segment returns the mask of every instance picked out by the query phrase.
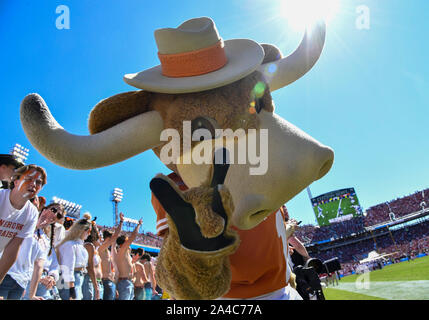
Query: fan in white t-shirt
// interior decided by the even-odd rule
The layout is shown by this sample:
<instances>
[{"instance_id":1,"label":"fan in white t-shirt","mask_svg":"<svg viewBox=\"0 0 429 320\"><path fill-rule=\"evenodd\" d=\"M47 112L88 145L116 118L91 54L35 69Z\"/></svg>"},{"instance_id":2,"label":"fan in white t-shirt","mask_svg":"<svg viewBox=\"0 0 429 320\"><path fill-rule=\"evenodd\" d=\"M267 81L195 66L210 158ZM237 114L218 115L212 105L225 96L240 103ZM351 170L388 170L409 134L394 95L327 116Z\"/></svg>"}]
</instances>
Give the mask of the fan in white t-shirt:
<instances>
[{"instance_id":1,"label":"fan in white t-shirt","mask_svg":"<svg viewBox=\"0 0 429 320\"><path fill-rule=\"evenodd\" d=\"M26 237L23 241L19 251L17 260L9 270L7 274L8 278L8 285L4 286L0 283L0 294L2 294L8 299L15 299L22 298L24 292L26 288L30 291L26 293L27 298L41 300L42 298L36 296L36 289L41 277L45 263L48 259L49 247L45 245L44 241L40 241L36 234L32 237ZM42 229L55 222L56 214L49 210L44 210L39 216L36 228L38 229ZM29 286L30 280L33 282L33 286ZM11 288L10 284L14 284Z\"/></svg>"},{"instance_id":2,"label":"fan in white t-shirt","mask_svg":"<svg viewBox=\"0 0 429 320\"><path fill-rule=\"evenodd\" d=\"M0 190L0 285L3 281L6 274L17 258L19 250L24 239L33 236L38 218L38 210L29 200L35 197L40 191L46 183L46 173L44 169L35 165L27 165L15 170L9 190Z\"/></svg>"}]
</instances>

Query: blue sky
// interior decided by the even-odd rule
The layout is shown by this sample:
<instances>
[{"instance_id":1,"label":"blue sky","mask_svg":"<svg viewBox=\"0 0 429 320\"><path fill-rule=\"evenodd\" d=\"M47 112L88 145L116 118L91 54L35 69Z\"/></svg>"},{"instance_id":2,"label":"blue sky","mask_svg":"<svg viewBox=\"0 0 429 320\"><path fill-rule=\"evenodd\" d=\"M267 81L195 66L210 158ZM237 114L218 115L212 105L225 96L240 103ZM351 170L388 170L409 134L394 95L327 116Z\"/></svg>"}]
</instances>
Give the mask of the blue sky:
<instances>
[{"instance_id":1,"label":"blue sky","mask_svg":"<svg viewBox=\"0 0 429 320\"><path fill-rule=\"evenodd\" d=\"M100 100L117 93L135 90L121 80L124 74L136 72L159 64L153 31L165 27L176 27L185 20L205 15L213 18L223 39L249 38L259 42L276 44L285 54L293 52L303 34L289 26L281 11L280 0L206 1L113 1L12 1L0 0L0 92L1 128L0 151L5 154L17 142L30 149L29 163L36 163L46 168L49 182L40 194L50 199L56 196L84 205L82 209L98 217L97 223L112 225L113 207L109 200L111 191L115 186L124 189L124 200L119 206L126 216L137 219L142 217L144 231L155 231L155 214L151 206L149 183L156 173L170 172L150 151L109 167L86 171L66 169L49 162L31 146L22 129L19 119L19 105L27 93L37 92L44 98L58 122L71 133L88 134L87 119L92 107ZM427 188L429 184L429 145L428 141L429 97L429 54L427 14L429 2L424 0L343 0L338 11L329 24L325 49L317 65L303 78L291 85L273 93L277 113L335 150L335 164L325 177L310 186L314 196L344 187L354 187L364 208ZM287 204L291 215L306 223L314 223L315 219L305 189ZM56 29L56 7L65 4L70 8L70 30ZM360 4L370 8L370 30L356 29L357 8Z\"/></svg>"}]
</instances>

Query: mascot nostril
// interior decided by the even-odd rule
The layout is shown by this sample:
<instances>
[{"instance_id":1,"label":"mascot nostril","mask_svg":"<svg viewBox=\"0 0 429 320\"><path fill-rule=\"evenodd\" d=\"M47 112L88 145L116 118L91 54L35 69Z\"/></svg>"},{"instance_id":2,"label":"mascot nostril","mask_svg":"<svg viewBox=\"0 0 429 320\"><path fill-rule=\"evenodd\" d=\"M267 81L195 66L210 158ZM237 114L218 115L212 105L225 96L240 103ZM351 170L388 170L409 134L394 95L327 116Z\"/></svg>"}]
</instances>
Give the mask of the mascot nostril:
<instances>
[{"instance_id":1,"label":"mascot nostril","mask_svg":"<svg viewBox=\"0 0 429 320\"><path fill-rule=\"evenodd\" d=\"M54 118L42 97L36 94L28 95L21 103L21 121L24 131L32 145L49 160L63 167L81 170L93 169L114 164L151 149L173 172L167 176L160 174L151 180L152 204L157 216L157 234L164 238L157 262L156 280L160 287L176 299L211 299L222 298L245 299L259 298L270 299L299 299L299 295L291 287L293 276L288 264L287 235L284 225L284 212L278 208L314 181L319 173L319 178L328 172L332 164L333 155L328 156L319 143L275 113L271 93L292 83L306 74L320 58L325 41L326 26L323 21L316 22L306 32L298 48L285 58L277 47L247 39L222 40L212 18L202 17L188 20L176 28L160 28L154 32L160 62L158 66L124 76L124 82L140 90L120 93L100 101L90 112L88 125L90 134L85 136L70 134ZM228 143L226 148L216 146L216 151L207 158L215 163L196 162L184 163L179 161L196 150L213 151L212 147L203 149L214 141ZM185 151L185 142L198 130L209 130L212 138L192 140ZM217 136L217 129L234 132L233 138ZM175 131L172 141L164 139L166 128ZM242 142L246 143L237 156L231 148ZM258 162L265 171L252 174L252 170ZM260 148L259 152L250 148L252 138ZM244 162L233 163L245 153ZM170 152L175 155L170 158L164 156ZM189 123L189 132L185 130L185 123Z\"/></svg>"}]
</instances>

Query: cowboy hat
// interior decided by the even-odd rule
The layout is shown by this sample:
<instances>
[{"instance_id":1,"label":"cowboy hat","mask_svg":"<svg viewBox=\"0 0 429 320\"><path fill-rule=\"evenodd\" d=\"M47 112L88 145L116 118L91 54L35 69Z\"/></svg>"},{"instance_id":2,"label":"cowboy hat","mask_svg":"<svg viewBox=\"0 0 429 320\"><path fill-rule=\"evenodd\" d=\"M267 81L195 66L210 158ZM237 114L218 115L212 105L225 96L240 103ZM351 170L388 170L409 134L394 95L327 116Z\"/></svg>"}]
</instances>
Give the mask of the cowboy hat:
<instances>
[{"instance_id":1,"label":"cowboy hat","mask_svg":"<svg viewBox=\"0 0 429 320\"><path fill-rule=\"evenodd\" d=\"M223 41L219 35L213 20L207 17L201 17L186 21L177 28L167 28L155 30L155 38L158 49L158 54L161 64L152 68L137 73L124 75L124 81L132 86L149 91L164 93L183 93L203 91L223 86L243 78L253 72L261 65L264 57L264 51L261 45L249 39L236 39Z\"/></svg>"}]
</instances>

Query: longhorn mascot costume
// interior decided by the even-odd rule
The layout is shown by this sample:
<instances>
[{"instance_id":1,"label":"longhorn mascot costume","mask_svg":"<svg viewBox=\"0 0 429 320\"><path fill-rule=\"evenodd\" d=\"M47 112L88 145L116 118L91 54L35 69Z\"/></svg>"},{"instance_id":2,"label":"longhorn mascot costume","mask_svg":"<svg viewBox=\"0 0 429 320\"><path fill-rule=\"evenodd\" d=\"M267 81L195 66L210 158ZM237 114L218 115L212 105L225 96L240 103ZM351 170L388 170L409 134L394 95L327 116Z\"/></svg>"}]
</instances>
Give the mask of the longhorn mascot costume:
<instances>
[{"instance_id":1,"label":"longhorn mascot costume","mask_svg":"<svg viewBox=\"0 0 429 320\"><path fill-rule=\"evenodd\" d=\"M286 261L288 255L287 238L294 230L294 225L286 228L280 207L314 181L325 175L331 168L333 161L333 151L274 113L271 92L284 87L298 79L310 70L321 54L325 39L325 22L318 22L308 29L298 48L285 58L274 45L260 44L248 39L222 40L212 19L203 17L186 21L177 28L157 29L154 34L161 64L150 69L124 76L125 82L139 90L118 94L98 102L89 115L89 136L79 136L68 133L56 121L42 98L36 94L27 95L21 104L21 120L24 130L32 145L51 161L63 167L82 170L111 165L150 149L174 172L168 176L158 175L150 182L152 203L157 214L157 232L164 237L156 270L157 284L176 299L289 299L300 298L291 287L291 271ZM250 154L256 145L260 161L258 168Z\"/></svg>"}]
</instances>

